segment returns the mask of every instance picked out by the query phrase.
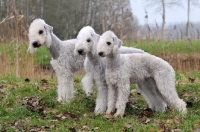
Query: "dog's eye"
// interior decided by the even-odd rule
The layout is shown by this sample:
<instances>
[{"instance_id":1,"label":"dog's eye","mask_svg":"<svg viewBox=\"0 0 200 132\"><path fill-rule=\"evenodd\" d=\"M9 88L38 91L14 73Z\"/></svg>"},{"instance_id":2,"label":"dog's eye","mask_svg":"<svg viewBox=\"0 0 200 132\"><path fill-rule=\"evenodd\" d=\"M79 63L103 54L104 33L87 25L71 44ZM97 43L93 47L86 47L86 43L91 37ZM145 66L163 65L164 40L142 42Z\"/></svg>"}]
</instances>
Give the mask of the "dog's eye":
<instances>
[{"instance_id":1,"label":"dog's eye","mask_svg":"<svg viewBox=\"0 0 200 132\"><path fill-rule=\"evenodd\" d=\"M92 40L88 39L85 41L89 42Z\"/></svg>"},{"instance_id":2,"label":"dog's eye","mask_svg":"<svg viewBox=\"0 0 200 132\"><path fill-rule=\"evenodd\" d=\"M108 46L109 44L110 46L111 42L106 42Z\"/></svg>"},{"instance_id":3,"label":"dog's eye","mask_svg":"<svg viewBox=\"0 0 200 132\"><path fill-rule=\"evenodd\" d=\"M39 35L43 34L43 30L39 30Z\"/></svg>"}]
</instances>

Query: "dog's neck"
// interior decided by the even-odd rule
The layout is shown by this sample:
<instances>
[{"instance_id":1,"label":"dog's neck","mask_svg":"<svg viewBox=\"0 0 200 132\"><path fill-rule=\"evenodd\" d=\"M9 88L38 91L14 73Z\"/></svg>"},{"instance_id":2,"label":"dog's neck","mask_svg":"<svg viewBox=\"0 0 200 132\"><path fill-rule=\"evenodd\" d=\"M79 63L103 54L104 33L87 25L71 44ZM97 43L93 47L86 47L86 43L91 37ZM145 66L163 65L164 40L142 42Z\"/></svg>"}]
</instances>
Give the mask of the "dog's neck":
<instances>
[{"instance_id":1,"label":"dog's neck","mask_svg":"<svg viewBox=\"0 0 200 132\"><path fill-rule=\"evenodd\" d=\"M88 60L94 65L97 64L98 65L99 60L99 56L96 54L91 53L93 52L88 52L87 55Z\"/></svg>"},{"instance_id":2,"label":"dog's neck","mask_svg":"<svg viewBox=\"0 0 200 132\"><path fill-rule=\"evenodd\" d=\"M90 63L97 64L100 57L97 55L97 51L96 50L97 46L97 42L94 42L94 43L91 48L90 50L91 51L87 53L87 56L89 60L90 61L92 62Z\"/></svg>"},{"instance_id":3,"label":"dog's neck","mask_svg":"<svg viewBox=\"0 0 200 132\"><path fill-rule=\"evenodd\" d=\"M121 65L122 61L120 58L120 54L111 54L107 56L106 57L106 68L110 69L115 70Z\"/></svg>"},{"instance_id":4,"label":"dog's neck","mask_svg":"<svg viewBox=\"0 0 200 132\"><path fill-rule=\"evenodd\" d=\"M51 43L49 49L51 56L52 54L53 59L57 59L59 57L61 48L61 41L55 34L51 33L50 36L51 34Z\"/></svg>"}]
</instances>

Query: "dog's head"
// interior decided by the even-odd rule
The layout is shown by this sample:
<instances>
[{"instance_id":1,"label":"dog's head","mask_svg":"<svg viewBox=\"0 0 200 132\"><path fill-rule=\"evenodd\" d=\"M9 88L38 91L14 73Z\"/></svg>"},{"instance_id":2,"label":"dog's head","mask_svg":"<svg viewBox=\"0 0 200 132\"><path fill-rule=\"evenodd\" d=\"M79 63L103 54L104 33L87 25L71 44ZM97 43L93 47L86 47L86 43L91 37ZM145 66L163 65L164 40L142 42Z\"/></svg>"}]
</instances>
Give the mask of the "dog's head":
<instances>
[{"instance_id":1,"label":"dog's head","mask_svg":"<svg viewBox=\"0 0 200 132\"><path fill-rule=\"evenodd\" d=\"M107 31L101 35L97 46L97 54L98 52L99 56L104 57L109 55L113 55L118 53L118 51L122 44L122 41L119 39L117 37L112 31Z\"/></svg>"},{"instance_id":2,"label":"dog's head","mask_svg":"<svg viewBox=\"0 0 200 132\"><path fill-rule=\"evenodd\" d=\"M29 46L28 51L32 53L37 49L35 48L39 48L42 45L46 44L46 45L49 49L50 45L51 37L50 38L50 33L52 33L53 29L53 27L45 23L45 21L41 19L35 19L31 24L29 28L29 32L28 36L29 40Z\"/></svg>"},{"instance_id":3,"label":"dog's head","mask_svg":"<svg viewBox=\"0 0 200 132\"><path fill-rule=\"evenodd\" d=\"M82 55L84 55L88 53L88 52L92 52L93 53L94 51L93 46L96 45L100 37L100 36L101 35L97 34L96 33L92 27L88 26L84 27L79 31L79 32L77 36L77 40L75 48L75 53ZM95 50L96 52L96 49Z\"/></svg>"}]
</instances>

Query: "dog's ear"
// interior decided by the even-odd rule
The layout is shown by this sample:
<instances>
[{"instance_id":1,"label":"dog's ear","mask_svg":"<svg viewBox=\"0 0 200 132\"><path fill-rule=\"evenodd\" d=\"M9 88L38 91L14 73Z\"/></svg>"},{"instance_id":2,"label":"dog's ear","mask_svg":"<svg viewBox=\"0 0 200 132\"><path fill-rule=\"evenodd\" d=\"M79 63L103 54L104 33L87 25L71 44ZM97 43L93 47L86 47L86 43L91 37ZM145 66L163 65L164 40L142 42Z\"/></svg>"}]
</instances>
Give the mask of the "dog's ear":
<instances>
[{"instance_id":1,"label":"dog's ear","mask_svg":"<svg viewBox=\"0 0 200 132\"><path fill-rule=\"evenodd\" d=\"M97 43L99 41L100 37L100 35L95 33L96 32L92 32L91 35L91 36Z\"/></svg>"},{"instance_id":2,"label":"dog's ear","mask_svg":"<svg viewBox=\"0 0 200 132\"><path fill-rule=\"evenodd\" d=\"M45 24L45 26L46 30L48 30L51 34L53 31L53 27L47 24Z\"/></svg>"},{"instance_id":3,"label":"dog's ear","mask_svg":"<svg viewBox=\"0 0 200 132\"><path fill-rule=\"evenodd\" d=\"M121 40L116 37L114 37L113 40L114 44L115 44L120 48L123 43Z\"/></svg>"},{"instance_id":4,"label":"dog's ear","mask_svg":"<svg viewBox=\"0 0 200 132\"><path fill-rule=\"evenodd\" d=\"M95 33L95 40L98 42L100 38L100 35Z\"/></svg>"}]
</instances>

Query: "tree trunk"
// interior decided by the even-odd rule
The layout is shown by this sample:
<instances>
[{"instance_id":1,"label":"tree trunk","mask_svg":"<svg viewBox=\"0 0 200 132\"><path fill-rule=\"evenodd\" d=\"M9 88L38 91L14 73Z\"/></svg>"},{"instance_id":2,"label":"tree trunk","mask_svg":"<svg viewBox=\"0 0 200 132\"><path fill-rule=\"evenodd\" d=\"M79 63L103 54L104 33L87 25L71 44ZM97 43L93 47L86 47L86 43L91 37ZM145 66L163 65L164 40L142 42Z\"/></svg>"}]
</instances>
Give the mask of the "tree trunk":
<instances>
[{"instance_id":1,"label":"tree trunk","mask_svg":"<svg viewBox=\"0 0 200 132\"><path fill-rule=\"evenodd\" d=\"M44 4L43 0L41 0L41 13L40 17L44 19L44 15L43 17L44 13Z\"/></svg>"},{"instance_id":2,"label":"tree trunk","mask_svg":"<svg viewBox=\"0 0 200 132\"><path fill-rule=\"evenodd\" d=\"M162 16L162 25L161 29L160 38L162 41L164 32L165 22L165 2L166 1L162 0L162 11L163 9Z\"/></svg>"},{"instance_id":3,"label":"tree trunk","mask_svg":"<svg viewBox=\"0 0 200 132\"><path fill-rule=\"evenodd\" d=\"M190 0L188 0L188 5L187 18L186 31L186 36L189 37L189 30L190 18L189 20L190 16Z\"/></svg>"},{"instance_id":4,"label":"tree trunk","mask_svg":"<svg viewBox=\"0 0 200 132\"><path fill-rule=\"evenodd\" d=\"M2 18L2 14L1 16L2 12L2 0L0 0L0 22Z\"/></svg>"},{"instance_id":5,"label":"tree trunk","mask_svg":"<svg viewBox=\"0 0 200 132\"><path fill-rule=\"evenodd\" d=\"M26 20L29 24L29 0L27 0L26 3L27 4L26 9Z\"/></svg>"}]
</instances>

